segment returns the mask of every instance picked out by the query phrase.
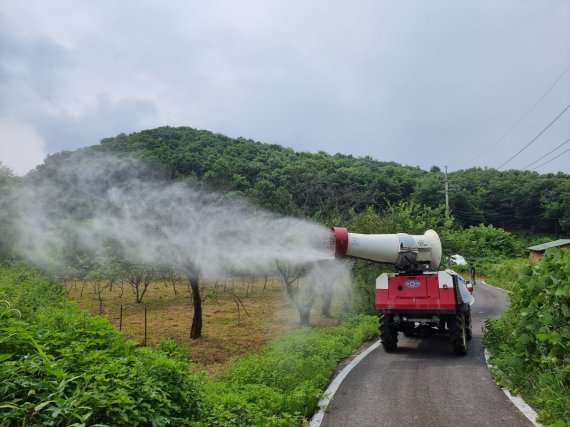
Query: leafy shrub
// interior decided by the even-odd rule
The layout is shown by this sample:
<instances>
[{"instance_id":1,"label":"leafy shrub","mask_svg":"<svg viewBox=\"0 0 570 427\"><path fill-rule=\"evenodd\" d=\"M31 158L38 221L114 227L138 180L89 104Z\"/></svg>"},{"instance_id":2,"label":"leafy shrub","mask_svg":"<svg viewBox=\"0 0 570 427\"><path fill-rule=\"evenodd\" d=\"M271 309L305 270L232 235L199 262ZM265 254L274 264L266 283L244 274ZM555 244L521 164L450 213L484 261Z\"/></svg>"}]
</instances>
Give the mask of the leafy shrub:
<instances>
[{"instance_id":1,"label":"leafy shrub","mask_svg":"<svg viewBox=\"0 0 570 427\"><path fill-rule=\"evenodd\" d=\"M448 243L453 252L459 253L469 260L483 258L512 257L521 257L524 253L523 243L512 234L500 228L496 228L491 225L485 225L481 224L478 226L472 226L463 230L454 232L447 236Z\"/></svg>"},{"instance_id":2,"label":"leafy shrub","mask_svg":"<svg viewBox=\"0 0 570 427\"><path fill-rule=\"evenodd\" d=\"M487 321L484 341L493 353L492 362L495 366L493 373L499 383L517 393L521 393L540 410L539 416L543 422L564 426L564 420L570 420L570 252L562 250L547 250L545 258L533 266L527 268L526 274L510 296L512 303L500 319Z\"/></svg>"},{"instance_id":3,"label":"leafy shrub","mask_svg":"<svg viewBox=\"0 0 570 427\"><path fill-rule=\"evenodd\" d=\"M22 267L16 268L5 265L0 265L0 300L8 301L21 312L22 319L32 321L36 319L41 313L46 313L55 308L60 307L66 304L65 291L62 284L51 280L34 271Z\"/></svg>"}]
</instances>

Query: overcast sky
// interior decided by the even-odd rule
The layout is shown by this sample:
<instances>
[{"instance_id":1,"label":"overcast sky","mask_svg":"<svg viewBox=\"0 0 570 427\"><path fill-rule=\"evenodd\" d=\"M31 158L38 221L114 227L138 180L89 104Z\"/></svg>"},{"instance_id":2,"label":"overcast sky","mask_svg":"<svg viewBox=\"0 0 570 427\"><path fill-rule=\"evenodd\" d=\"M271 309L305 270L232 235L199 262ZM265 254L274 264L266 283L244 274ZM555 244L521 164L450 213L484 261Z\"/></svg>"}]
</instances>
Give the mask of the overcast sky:
<instances>
[{"instance_id":1,"label":"overcast sky","mask_svg":"<svg viewBox=\"0 0 570 427\"><path fill-rule=\"evenodd\" d=\"M539 103L535 104L570 65L570 0L330 1L162 1L0 0L0 160L20 175L41 163L47 154L96 144L103 138L166 125L185 126L282 145L303 151L353 154L425 168L436 165L454 170L475 166L498 167L525 146L570 104L570 70L566 73ZM502 169L524 167L570 139L570 110L566 111L546 132ZM540 168L538 172L570 171L570 151ZM528 169L539 165L570 148L567 143Z\"/></svg>"}]
</instances>

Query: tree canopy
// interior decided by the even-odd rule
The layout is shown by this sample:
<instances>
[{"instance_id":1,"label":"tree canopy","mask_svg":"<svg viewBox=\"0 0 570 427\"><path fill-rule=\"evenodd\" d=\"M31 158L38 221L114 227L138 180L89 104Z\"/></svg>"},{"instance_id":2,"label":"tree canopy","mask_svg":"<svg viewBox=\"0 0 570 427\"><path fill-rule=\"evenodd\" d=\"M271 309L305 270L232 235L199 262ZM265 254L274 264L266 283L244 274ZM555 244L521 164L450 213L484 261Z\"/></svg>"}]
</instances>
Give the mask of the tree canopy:
<instances>
[{"instance_id":1,"label":"tree canopy","mask_svg":"<svg viewBox=\"0 0 570 427\"><path fill-rule=\"evenodd\" d=\"M200 129L163 127L155 129L103 139L94 149L99 150L134 154L154 164L173 179L190 180L201 186L245 197L260 206L279 213L306 216L325 223L348 220L353 214L371 210L384 211L389 205L403 201L414 201L435 208L443 203L443 173L436 165L428 171L391 162L378 161L368 157L354 157L350 155L300 152L274 144L265 144L242 138L232 138ZM450 173L449 178L453 191L450 195L450 208L458 226L488 224L514 231L522 230L561 235L570 231L570 176L564 173L550 174L516 170L500 171L493 169L471 168Z\"/></svg>"}]
</instances>

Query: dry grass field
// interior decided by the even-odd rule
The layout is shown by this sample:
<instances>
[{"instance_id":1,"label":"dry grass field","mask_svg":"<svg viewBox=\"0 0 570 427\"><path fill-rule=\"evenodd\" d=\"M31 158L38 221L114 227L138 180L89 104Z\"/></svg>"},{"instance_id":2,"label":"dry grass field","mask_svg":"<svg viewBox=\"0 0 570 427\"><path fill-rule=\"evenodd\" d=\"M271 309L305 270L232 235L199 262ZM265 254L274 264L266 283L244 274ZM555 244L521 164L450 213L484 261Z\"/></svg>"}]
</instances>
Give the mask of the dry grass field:
<instances>
[{"instance_id":1,"label":"dry grass field","mask_svg":"<svg viewBox=\"0 0 570 427\"><path fill-rule=\"evenodd\" d=\"M175 339L178 344L188 349L190 360L197 369L214 375L225 368L232 357L263 348L269 340L285 332L299 327L299 314L285 293L281 282L275 278L253 280L240 278L216 283L202 282L203 312L203 334L200 339L190 340L189 335L193 312L190 293L185 283L176 283L176 295L172 283L162 282L151 283L142 302L137 304L131 286L127 284L114 285L112 289L105 288L101 293L103 314L129 338L140 343L144 343L144 310L147 310L147 345L156 346L163 337ZM71 282L66 284L69 296L83 309L94 315L99 315L100 305L96 284L92 282ZM320 298L316 299L311 316L311 326L323 327L336 325L341 312L341 301L335 297L331 310L332 318L326 318L320 315ZM239 304L233 294L237 295L243 304ZM120 317L122 305L122 325Z\"/></svg>"}]
</instances>

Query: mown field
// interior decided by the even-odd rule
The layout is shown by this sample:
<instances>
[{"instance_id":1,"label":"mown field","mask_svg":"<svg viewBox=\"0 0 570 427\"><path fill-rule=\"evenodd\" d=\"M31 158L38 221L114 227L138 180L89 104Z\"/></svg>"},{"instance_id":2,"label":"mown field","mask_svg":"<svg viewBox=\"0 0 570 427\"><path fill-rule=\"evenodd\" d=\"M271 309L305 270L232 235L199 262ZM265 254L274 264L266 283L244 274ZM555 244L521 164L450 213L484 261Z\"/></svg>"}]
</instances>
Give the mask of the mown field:
<instances>
[{"instance_id":1,"label":"mown field","mask_svg":"<svg viewBox=\"0 0 570 427\"><path fill-rule=\"evenodd\" d=\"M158 346L161 339L174 339L178 345L186 349L195 370L203 370L213 375L227 367L230 360L234 357L264 348L269 340L299 327L299 314L284 291L282 283L279 279L270 277L266 278L238 278L212 283L204 282L203 299L204 330L201 339L191 340L189 336L193 313L190 291L185 283L155 282L150 284L141 303L136 303L133 289L126 283L120 283L101 292L103 315L107 318L130 339L142 344L145 340L145 308L147 313L146 344L152 347ZM80 308L94 315L100 315L100 302L96 283L88 281L70 281L65 284L69 297L78 303ZM342 313L342 305L339 298L334 298L330 318L320 315L320 300L317 299L311 315L311 325L318 327L336 326ZM121 305L123 315L121 320Z\"/></svg>"}]
</instances>

